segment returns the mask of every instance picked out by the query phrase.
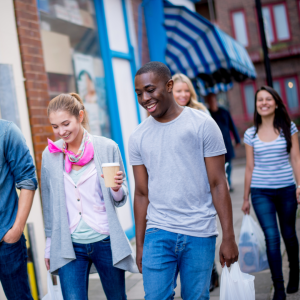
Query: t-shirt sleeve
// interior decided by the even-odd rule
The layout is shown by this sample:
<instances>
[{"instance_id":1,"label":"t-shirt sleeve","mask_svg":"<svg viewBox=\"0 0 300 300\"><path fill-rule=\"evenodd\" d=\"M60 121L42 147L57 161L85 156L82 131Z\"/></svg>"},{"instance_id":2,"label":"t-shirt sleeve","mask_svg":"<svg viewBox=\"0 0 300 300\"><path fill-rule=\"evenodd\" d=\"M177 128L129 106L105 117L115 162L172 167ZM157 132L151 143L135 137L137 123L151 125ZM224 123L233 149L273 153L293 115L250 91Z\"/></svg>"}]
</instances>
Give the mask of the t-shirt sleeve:
<instances>
[{"instance_id":1,"label":"t-shirt sleeve","mask_svg":"<svg viewBox=\"0 0 300 300\"><path fill-rule=\"evenodd\" d=\"M135 137L132 135L131 134L129 141L128 147L129 155L129 159L130 165L142 165L144 164L139 149L138 145L137 145Z\"/></svg>"},{"instance_id":2,"label":"t-shirt sleeve","mask_svg":"<svg viewBox=\"0 0 300 300\"><path fill-rule=\"evenodd\" d=\"M203 130L203 145L204 157L212 157L221 155L227 153L226 149L221 131L215 121L210 117L208 117L205 122Z\"/></svg>"},{"instance_id":3,"label":"t-shirt sleeve","mask_svg":"<svg viewBox=\"0 0 300 300\"><path fill-rule=\"evenodd\" d=\"M253 147L253 142L252 137L250 132L250 128L249 130L248 128L244 134L244 143L248 145Z\"/></svg>"},{"instance_id":4,"label":"t-shirt sleeve","mask_svg":"<svg viewBox=\"0 0 300 300\"><path fill-rule=\"evenodd\" d=\"M298 132L298 130L294 122L291 122L291 136Z\"/></svg>"}]
</instances>

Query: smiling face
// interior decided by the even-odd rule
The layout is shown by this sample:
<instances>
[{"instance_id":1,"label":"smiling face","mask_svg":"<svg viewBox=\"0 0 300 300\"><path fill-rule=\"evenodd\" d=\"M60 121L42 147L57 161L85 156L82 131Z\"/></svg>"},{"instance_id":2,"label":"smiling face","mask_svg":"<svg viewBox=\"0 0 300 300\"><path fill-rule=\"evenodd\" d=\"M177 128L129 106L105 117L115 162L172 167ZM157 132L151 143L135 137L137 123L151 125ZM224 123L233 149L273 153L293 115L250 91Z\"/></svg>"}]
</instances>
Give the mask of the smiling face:
<instances>
[{"instance_id":1,"label":"smiling face","mask_svg":"<svg viewBox=\"0 0 300 300\"><path fill-rule=\"evenodd\" d=\"M54 111L50 113L49 118L51 124L55 135L56 136L63 139L66 143L70 144L71 143L77 138L79 133L83 130L81 124L83 120L83 116L84 114L82 110L79 112L79 116L77 119L73 114L72 116L69 112L62 110L57 110L59 111Z\"/></svg>"},{"instance_id":2,"label":"smiling face","mask_svg":"<svg viewBox=\"0 0 300 300\"><path fill-rule=\"evenodd\" d=\"M174 83L173 91L173 95L176 102L181 106L186 106L189 102L191 98L191 93L187 84L187 83L179 81L178 81Z\"/></svg>"},{"instance_id":3,"label":"smiling face","mask_svg":"<svg viewBox=\"0 0 300 300\"><path fill-rule=\"evenodd\" d=\"M262 117L268 117L274 115L275 115L276 103L276 102L273 97L269 92L265 90L262 90L257 93L256 102L256 107L258 114Z\"/></svg>"},{"instance_id":4,"label":"smiling face","mask_svg":"<svg viewBox=\"0 0 300 300\"><path fill-rule=\"evenodd\" d=\"M137 96L139 104L148 111L151 116L157 119L163 117L166 113L172 104L175 103L172 94L173 80L165 80L160 76L152 72L144 73L135 77L135 89Z\"/></svg>"}]
</instances>

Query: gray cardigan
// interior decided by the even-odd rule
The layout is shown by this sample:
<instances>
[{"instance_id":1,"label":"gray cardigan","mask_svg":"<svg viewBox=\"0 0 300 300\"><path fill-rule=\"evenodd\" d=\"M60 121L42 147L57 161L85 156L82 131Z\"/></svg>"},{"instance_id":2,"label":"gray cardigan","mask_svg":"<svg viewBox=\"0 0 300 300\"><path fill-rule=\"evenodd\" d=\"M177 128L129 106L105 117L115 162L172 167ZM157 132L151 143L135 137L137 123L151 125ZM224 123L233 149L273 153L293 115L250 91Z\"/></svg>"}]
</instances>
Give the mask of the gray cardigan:
<instances>
[{"instance_id":1,"label":"gray cardigan","mask_svg":"<svg viewBox=\"0 0 300 300\"><path fill-rule=\"evenodd\" d=\"M109 224L111 245L113 261L113 265L118 268L132 272L137 273L138 271L133 250L120 224L115 207L122 207L126 202L128 195L126 176L121 155L117 144L113 141L103 137L91 136L94 149L94 159L105 203ZM43 153L42 160L41 183L41 188L45 229L46 237L51 237L50 259L50 270L52 274L57 274L59 269L76 258L72 243L69 227L65 197L63 170L64 157L63 153L50 153L47 146ZM110 163L112 162L120 162L120 171L123 171L123 186L124 196L122 200L118 202L113 199L109 189L105 187L104 180L100 175L102 174L101 163ZM54 143L60 148L62 148L63 140L60 140ZM97 270L93 267L90 272L94 274Z\"/></svg>"}]
</instances>

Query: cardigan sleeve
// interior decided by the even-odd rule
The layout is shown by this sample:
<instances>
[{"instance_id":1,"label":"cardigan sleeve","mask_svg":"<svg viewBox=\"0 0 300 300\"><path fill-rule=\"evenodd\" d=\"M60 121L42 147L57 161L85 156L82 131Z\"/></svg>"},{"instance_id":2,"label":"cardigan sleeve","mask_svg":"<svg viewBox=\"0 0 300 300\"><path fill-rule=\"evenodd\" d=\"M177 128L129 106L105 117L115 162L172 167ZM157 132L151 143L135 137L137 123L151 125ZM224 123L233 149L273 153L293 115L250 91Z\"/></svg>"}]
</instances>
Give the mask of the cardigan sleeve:
<instances>
[{"instance_id":1,"label":"cardigan sleeve","mask_svg":"<svg viewBox=\"0 0 300 300\"><path fill-rule=\"evenodd\" d=\"M50 195L49 182L49 177L47 180L47 171L45 163L45 150L43 153L42 163L41 178L41 192L43 209L45 232L46 237L51 237L52 233L52 228L53 212L53 208Z\"/></svg>"}]
</instances>

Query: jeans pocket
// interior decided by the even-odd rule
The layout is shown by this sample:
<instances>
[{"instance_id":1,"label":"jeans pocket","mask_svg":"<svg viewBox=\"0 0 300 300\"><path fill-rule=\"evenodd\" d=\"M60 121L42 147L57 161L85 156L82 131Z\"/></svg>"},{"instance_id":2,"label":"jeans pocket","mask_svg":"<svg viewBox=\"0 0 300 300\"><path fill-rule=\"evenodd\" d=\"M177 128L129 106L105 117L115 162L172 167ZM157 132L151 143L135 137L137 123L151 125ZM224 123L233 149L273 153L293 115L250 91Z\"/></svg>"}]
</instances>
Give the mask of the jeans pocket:
<instances>
[{"instance_id":1,"label":"jeans pocket","mask_svg":"<svg viewBox=\"0 0 300 300\"><path fill-rule=\"evenodd\" d=\"M18 241L17 241L13 243L8 243L3 240L0 242L4 245L9 245L7 246L11 245L11 246L15 245L20 242L21 242L22 238L23 238L23 234L22 234Z\"/></svg>"},{"instance_id":2,"label":"jeans pocket","mask_svg":"<svg viewBox=\"0 0 300 300\"><path fill-rule=\"evenodd\" d=\"M106 243L110 243L110 236L109 236L104 239L99 242Z\"/></svg>"},{"instance_id":3,"label":"jeans pocket","mask_svg":"<svg viewBox=\"0 0 300 300\"><path fill-rule=\"evenodd\" d=\"M149 228L151 229L147 229L145 233L145 235L151 234L159 231L161 229L157 228Z\"/></svg>"}]
</instances>

